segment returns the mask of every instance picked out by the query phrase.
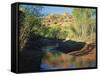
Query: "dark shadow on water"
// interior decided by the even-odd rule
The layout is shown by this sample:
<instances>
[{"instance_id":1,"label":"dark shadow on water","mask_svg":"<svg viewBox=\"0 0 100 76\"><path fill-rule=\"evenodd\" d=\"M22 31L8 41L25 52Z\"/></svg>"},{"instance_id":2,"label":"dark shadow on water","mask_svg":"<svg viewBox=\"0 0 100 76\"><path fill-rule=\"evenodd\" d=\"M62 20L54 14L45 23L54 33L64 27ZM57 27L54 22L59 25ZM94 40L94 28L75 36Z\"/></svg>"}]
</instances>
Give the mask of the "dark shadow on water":
<instances>
[{"instance_id":1,"label":"dark shadow on water","mask_svg":"<svg viewBox=\"0 0 100 76\"><path fill-rule=\"evenodd\" d=\"M43 50L41 49L45 46L50 46L58 44L56 45L59 45L55 48L53 49L64 53L67 53L78 50L84 47L85 43L84 42L80 42L72 41L73 40L64 41L63 39L59 39L47 38L37 35L33 34L30 34L30 35L27 42L25 46L19 53L19 72L33 72L40 71L41 67L40 69L41 60L43 55Z\"/></svg>"}]
</instances>

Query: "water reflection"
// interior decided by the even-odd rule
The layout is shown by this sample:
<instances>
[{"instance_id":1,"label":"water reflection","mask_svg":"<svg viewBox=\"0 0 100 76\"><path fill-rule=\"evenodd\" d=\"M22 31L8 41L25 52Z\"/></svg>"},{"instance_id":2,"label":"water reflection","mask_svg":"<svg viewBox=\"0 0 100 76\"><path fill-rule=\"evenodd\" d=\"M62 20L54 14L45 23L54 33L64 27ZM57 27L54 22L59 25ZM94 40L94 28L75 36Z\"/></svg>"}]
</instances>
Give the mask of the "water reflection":
<instances>
[{"instance_id":1,"label":"water reflection","mask_svg":"<svg viewBox=\"0 0 100 76\"><path fill-rule=\"evenodd\" d=\"M42 62L40 66L41 68L41 70L45 70L56 69L62 69L77 68L91 67L95 67L96 66L95 63L96 65L95 60L96 60L95 56L96 58L95 53L95 49L89 54L85 56L80 56L76 57L70 54L71 53L66 54L56 50L55 48L59 45L56 44L55 46L46 46L43 48L44 52L43 59L42 57ZM89 57L92 56L92 58Z\"/></svg>"}]
</instances>

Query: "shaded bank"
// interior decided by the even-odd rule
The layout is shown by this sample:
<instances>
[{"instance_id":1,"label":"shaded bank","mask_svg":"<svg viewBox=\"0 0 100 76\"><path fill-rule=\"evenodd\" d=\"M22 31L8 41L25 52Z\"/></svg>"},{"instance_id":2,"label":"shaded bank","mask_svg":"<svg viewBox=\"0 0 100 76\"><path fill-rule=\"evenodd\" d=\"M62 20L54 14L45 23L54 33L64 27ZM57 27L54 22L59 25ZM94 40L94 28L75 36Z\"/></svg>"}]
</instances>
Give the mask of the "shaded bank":
<instances>
[{"instance_id":1,"label":"shaded bank","mask_svg":"<svg viewBox=\"0 0 100 76\"><path fill-rule=\"evenodd\" d=\"M19 67L21 72L40 71L41 67L40 69L41 62L42 56L43 58L43 53L46 51L42 49L47 46L55 46L57 47L53 47L52 50L56 51L55 50L59 52L66 53L66 54L72 52L79 50L79 52L81 48L82 49L85 45L87 43L82 42L78 42L70 40L66 41L58 39L45 38L40 36L30 34L30 36L25 46L19 53L19 58L20 56L19 63Z\"/></svg>"}]
</instances>

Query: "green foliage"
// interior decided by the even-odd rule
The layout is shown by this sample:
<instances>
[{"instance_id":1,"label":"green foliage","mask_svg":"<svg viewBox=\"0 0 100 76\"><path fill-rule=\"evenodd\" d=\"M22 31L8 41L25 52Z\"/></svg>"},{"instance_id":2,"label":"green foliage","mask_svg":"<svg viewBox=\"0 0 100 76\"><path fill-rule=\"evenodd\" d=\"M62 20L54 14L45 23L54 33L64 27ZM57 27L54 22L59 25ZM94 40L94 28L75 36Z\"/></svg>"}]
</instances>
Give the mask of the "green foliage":
<instances>
[{"instance_id":1,"label":"green foliage","mask_svg":"<svg viewBox=\"0 0 100 76\"><path fill-rule=\"evenodd\" d=\"M19 40L20 40L20 48L23 48L25 45L26 42L26 43L31 32L31 33L33 28L39 28L41 23L40 21L40 18L38 18L40 16L40 11L42 8L41 7L38 7L36 8L36 6L28 6L26 5L26 6L23 6L21 5L19 6L19 22L20 24L19 24L19 28L21 29L19 31L20 31L20 37L19 37ZM32 8L30 9L30 8ZM31 9L33 9L31 10Z\"/></svg>"},{"instance_id":2,"label":"green foliage","mask_svg":"<svg viewBox=\"0 0 100 76\"><path fill-rule=\"evenodd\" d=\"M68 31L67 32L66 28L62 28L58 26L54 25L52 25L52 27L41 26L40 28L35 30L34 33L38 35L40 35L47 38L60 39L65 39L67 35Z\"/></svg>"},{"instance_id":3,"label":"green foliage","mask_svg":"<svg viewBox=\"0 0 100 76\"><path fill-rule=\"evenodd\" d=\"M74 9L73 10L73 16L75 17L76 21L76 27L72 27L73 32L75 33L79 40L85 41L89 41L90 42L94 40L92 40L93 36L92 33L93 35L96 31L96 18L95 20L96 16L96 13L95 15L96 10L95 9L85 8L76 8Z\"/></svg>"},{"instance_id":4,"label":"green foliage","mask_svg":"<svg viewBox=\"0 0 100 76\"><path fill-rule=\"evenodd\" d=\"M31 33L44 37L48 38L59 39L64 39L68 38L76 41L82 40L80 41L91 42L95 42L96 24L96 19L95 21L96 17L96 11L95 9L85 8L74 8L72 14L73 15L68 15L67 13L58 15L60 14L53 15L55 14L49 15L45 17L46 19L44 20L44 16L42 16L41 11L43 7L37 6L31 6L23 5L25 6L20 6L19 9L19 14L20 12L19 17L20 17L19 19L20 27L19 25L20 31L20 36L19 38L20 42L20 46L22 49L25 45L25 44L27 41L30 34Z\"/></svg>"},{"instance_id":5,"label":"green foliage","mask_svg":"<svg viewBox=\"0 0 100 76\"><path fill-rule=\"evenodd\" d=\"M35 34L40 35L47 38L60 39L65 39L67 38L78 41L92 42L96 42L93 40L95 40L96 24L96 19L95 21L96 16L95 11L96 13L95 9L81 8L75 8L74 7L72 16L68 15L69 14L61 15L50 15L46 16L46 22L44 24L41 24L40 28L35 30L36 29L33 29L35 33ZM72 21L74 17L75 18L75 22L71 25L67 26L66 22L65 24L66 25L62 26L64 23L65 20L65 23L67 19L68 22L67 16L72 18L71 19ZM61 22L57 22L58 19L58 21L60 20ZM61 17L65 16L64 17L64 18ZM43 19L41 22L42 23ZM63 24L61 24L62 22Z\"/></svg>"}]
</instances>

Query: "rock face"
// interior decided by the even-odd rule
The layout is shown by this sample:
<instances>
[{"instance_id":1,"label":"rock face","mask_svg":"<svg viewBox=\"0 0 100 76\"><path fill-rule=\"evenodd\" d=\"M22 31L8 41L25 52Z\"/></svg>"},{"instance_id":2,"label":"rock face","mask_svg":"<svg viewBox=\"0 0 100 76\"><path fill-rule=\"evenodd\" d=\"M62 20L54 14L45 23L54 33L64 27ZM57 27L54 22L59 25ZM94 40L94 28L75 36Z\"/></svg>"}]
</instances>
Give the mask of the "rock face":
<instances>
[{"instance_id":1,"label":"rock face","mask_svg":"<svg viewBox=\"0 0 100 76\"><path fill-rule=\"evenodd\" d=\"M48 26L58 25L59 26L69 26L74 24L75 22L75 21L74 17L66 13L62 14L51 14L47 16L46 15L42 21L42 24Z\"/></svg>"}]
</instances>

